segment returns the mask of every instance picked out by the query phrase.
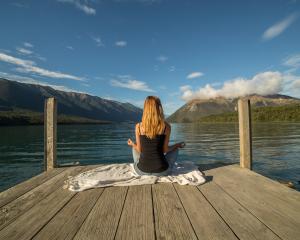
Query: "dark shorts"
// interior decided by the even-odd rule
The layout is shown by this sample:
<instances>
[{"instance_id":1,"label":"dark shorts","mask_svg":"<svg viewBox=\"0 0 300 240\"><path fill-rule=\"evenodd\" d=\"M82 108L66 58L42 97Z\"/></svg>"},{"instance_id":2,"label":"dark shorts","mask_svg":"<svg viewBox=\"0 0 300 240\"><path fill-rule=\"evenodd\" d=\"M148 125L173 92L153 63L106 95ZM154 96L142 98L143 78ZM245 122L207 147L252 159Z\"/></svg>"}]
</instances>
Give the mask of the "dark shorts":
<instances>
[{"instance_id":1,"label":"dark shorts","mask_svg":"<svg viewBox=\"0 0 300 240\"><path fill-rule=\"evenodd\" d=\"M176 160L177 160L178 153L178 149L171 151L166 154L165 155L167 162L168 160L169 167L168 169L162 172L156 173L150 173L144 172L139 169L137 165L139 160L140 154L141 153L137 152L133 147L132 150L134 162L134 168L137 174L142 175L162 176L166 176L171 174L172 173L172 169Z\"/></svg>"}]
</instances>

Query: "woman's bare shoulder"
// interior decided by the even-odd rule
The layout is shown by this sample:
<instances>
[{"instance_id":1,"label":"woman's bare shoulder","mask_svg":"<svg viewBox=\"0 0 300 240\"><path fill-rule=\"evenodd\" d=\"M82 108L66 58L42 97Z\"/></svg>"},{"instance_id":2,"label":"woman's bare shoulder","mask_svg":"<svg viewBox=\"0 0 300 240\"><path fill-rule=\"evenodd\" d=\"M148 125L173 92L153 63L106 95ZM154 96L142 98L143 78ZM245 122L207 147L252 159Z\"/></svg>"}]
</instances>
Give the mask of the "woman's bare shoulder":
<instances>
[{"instance_id":1,"label":"woman's bare shoulder","mask_svg":"<svg viewBox=\"0 0 300 240\"><path fill-rule=\"evenodd\" d=\"M139 127L140 123L136 123L135 126L135 130L138 130L140 126Z\"/></svg>"},{"instance_id":2,"label":"woman's bare shoulder","mask_svg":"<svg viewBox=\"0 0 300 240\"><path fill-rule=\"evenodd\" d=\"M141 130L141 124L139 121L137 124L136 122L135 129L138 134L140 134Z\"/></svg>"}]
</instances>

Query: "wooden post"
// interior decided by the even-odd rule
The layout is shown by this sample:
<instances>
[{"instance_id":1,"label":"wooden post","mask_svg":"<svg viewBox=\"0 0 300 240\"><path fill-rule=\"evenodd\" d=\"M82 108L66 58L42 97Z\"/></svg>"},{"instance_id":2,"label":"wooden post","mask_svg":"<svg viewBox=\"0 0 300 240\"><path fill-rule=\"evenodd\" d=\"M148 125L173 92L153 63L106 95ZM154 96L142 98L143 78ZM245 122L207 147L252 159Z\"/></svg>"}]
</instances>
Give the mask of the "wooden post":
<instances>
[{"instance_id":1,"label":"wooden post","mask_svg":"<svg viewBox=\"0 0 300 240\"><path fill-rule=\"evenodd\" d=\"M57 103L55 98L49 98L45 100L44 113L44 161L45 171L52 169L56 167L56 152L57 130Z\"/></svg>"},{"instance_id":2,"label":"wooden post","mask_svg":"<svg viewBox=\"0 0 300 240\"><path fill-rule=\"evenodd\" d=\"M239 99L238 102L239 127L240 151L240 166L243 168L247 168L251 170L252 168L252 149L251 118L251 111L250 100L248 99Z\"/></svg>"}]
</instances>

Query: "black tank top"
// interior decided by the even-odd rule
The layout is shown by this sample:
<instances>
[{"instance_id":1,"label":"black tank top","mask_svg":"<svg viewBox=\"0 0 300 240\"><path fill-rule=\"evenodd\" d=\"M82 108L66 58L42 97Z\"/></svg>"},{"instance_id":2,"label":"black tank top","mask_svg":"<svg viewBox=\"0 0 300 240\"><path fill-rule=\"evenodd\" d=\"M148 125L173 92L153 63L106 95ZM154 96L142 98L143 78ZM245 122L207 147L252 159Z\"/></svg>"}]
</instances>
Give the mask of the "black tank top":
<instances>
[{"instance_id":1,"label":"black tank top","mask_svg":"<svg viewBox=\"0 0 300 240\"><path fill-rule=\"evenodd\" d=\"M158 173L164 171L168 169L168 163L163 152L163 148L164 142L166 136L165 134L166 126L165 126L163 134L156 135L153 139L148 138L146 135L142 135L139 127L140 135L141 149L141 153L139 161L137 165L140 170L147 173Z\"/></svg>"}]
</instances>

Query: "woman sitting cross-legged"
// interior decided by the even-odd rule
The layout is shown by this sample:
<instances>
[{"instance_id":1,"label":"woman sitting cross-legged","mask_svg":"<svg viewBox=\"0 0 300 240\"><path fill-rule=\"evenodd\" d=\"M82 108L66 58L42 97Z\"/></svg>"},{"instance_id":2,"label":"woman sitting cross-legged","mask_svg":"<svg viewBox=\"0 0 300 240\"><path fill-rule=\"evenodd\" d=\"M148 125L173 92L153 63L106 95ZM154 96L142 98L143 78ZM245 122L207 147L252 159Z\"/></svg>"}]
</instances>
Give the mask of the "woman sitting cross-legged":
<instances>
[{"instance_id":1,"label":"woman sitting cross-legged","mask_svg":"<svg viewBox=\"0 0 300 240\"><path fill-rule=\"evenodd\" d=\"M164 119L163 109L159 98L154 96L148 96L144 103L142 122L136 124L135 128L136 144L129 138L127 144L132 147L135 171L140 175L146 175L165 176L171 174L173 166L178 156L178 148L183 148L186 144L183 142L169 146L169 142L171 130L171 127Z\"/></svg>"}]
</instances>

